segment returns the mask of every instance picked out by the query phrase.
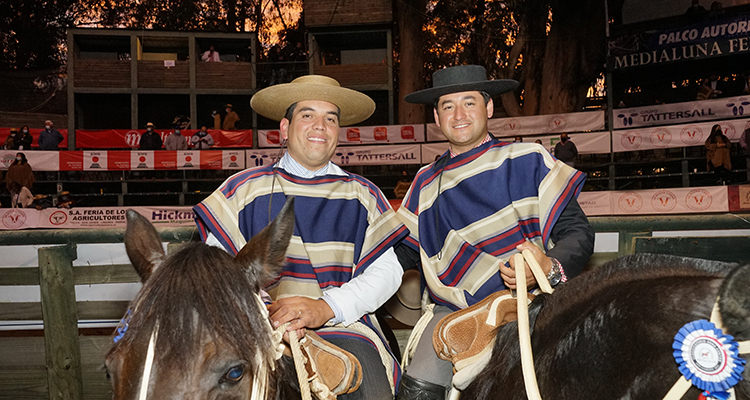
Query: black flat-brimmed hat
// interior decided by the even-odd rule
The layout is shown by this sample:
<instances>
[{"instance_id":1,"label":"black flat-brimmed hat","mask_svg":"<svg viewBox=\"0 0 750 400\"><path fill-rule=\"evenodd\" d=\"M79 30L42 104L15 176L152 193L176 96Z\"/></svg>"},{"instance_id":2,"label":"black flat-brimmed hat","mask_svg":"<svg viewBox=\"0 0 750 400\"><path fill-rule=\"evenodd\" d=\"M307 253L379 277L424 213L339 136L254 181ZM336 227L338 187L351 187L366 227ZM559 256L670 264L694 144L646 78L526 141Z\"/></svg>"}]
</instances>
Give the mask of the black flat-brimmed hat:
<instances>
[{"instance_id":1,"label":"black flat-brimmed hat","mask_svg":"<svg viewBox=\"0 0 750 400\"><path fill-rule=\"evenodd\" d=\"M507 79L487 80L486 69L478 65L463 65L446 68L434 72L432 76L433 80L433 87L428 89L424 89L405 96L404 100L411 103L424 104L432 104L441 96L452 93L468 91L480 91L488 93L493 97L514 90L518 85L518 81Z\"/></svg>"}]
</instances>

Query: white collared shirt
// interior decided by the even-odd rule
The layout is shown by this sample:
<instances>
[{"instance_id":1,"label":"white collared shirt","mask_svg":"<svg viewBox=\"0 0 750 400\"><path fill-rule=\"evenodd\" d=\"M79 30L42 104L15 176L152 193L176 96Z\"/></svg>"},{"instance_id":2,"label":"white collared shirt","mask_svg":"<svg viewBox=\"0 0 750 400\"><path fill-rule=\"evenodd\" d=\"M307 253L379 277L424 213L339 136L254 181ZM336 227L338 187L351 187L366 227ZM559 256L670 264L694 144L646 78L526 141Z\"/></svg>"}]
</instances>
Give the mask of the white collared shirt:
<instances>
[{"instance_id":1,"label":"white collared shirt","mask_svg":"<svg viewBox=\"0 0 750 400\"><path fill-rule=\"evenodd\" d=\"M325 289L322 298L332 309L335 315L329 322L336 324L342 322L346 325L354 323L365 314L373 313L391 297L395 294L401 283L403 270L393 249L390 248L375 260L359 275L339 287L332 287ZM326 175L346 176L348 174L338 166L330 161L322 168L315 171L309 171L291 157L288 152L278 162L278 167L293 175L305 178L311 178ZM224 248L210 232L205 244Z\"/></svg>"}]
</instances>

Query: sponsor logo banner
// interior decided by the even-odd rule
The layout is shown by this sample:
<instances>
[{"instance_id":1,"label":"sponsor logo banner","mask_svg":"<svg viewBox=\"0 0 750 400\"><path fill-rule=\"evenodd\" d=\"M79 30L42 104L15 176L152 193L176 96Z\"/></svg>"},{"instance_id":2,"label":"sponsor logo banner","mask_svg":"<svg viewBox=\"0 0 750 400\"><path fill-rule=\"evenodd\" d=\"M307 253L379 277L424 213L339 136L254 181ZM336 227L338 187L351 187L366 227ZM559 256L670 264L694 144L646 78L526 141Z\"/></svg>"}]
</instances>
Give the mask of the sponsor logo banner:
<instances>
[{"instance_id":1,"label":"sponsor logo banner","mask_svg":"<svg viewBox=\"0 0 750 400\"><path fill-rule=\"evenodd\" d=\"M0 150L0 169L5 170L15 161L15 155L19 152L23 152L26 157L29 164L34 171L55 171L60 170L60 151L41 151L37 150L33 151Z\"/></svg>"},{"instance_id":2,"label":"sponsor logo banner","mask_svg":"<svg viewBox=\"0 0 750 400\"><path fill-rule=\"evenodd\" d=\"M332 159L333 162L341 166L350 165L387 165L410 164L421 164L421 153L419 144L411 145L370 146L341 146L337 148Z\"/></svg>"},{"instance_id":3,"label":"sponsor logo banner","mask_svg":"<svg viewBox=\"0 0 750 400\"><path fill-rule=\"evenodd\" d=\"M750 117L750 96L738 96L736 97L678 103L639 107L624 109L617 109L613 111L614 129L631 129L637 127L660 125L682 124L690 122L743 117L746 111Z\"/></svg>"},{"instance_id":4,"label":"sponsor logo banner","mask_svg":"<svg viewBox=\"0 0 750 400\"><path fill-rule=\"evenodd\" d=\"M610 192L601 191L603 192L581 192L578 197L579 204L584 212L587 216L606 215L611 215L611 196Z\"/></svg>"},{"instance_id":5,"label":"sponsor logo banner","mask_svg":"<svg viewBox=\"0 0 750 400\"><path fill-rule=\"evenodd\" d=\"M237 170L245 168L245 156L242 151L236 150L232 150L230 151L222 151L221 154L222 161L221 169L230 170Z\"/></svg>"},{"instance_id":6,"label":"sponsor logo banner","mask_svg":"<svg viewBox=\"0 0 750 400\"><path fill-rule=\"evenodd\" d=\"M745 119L705 122L647 128L613 131L613 151L618 152L664 148L669 148L691 146L703 146L710 133L712 127L717 124L721 126L723 133L733 142L739 141L741 135L746 129L750 129L750 119Z\"/></svg>"},{"instance_id":7,"label":"sponsor logo banner","mask_svg":"<svg viewBox=\"0 0 750 400\"><path fill-rule=\"evenodd\" d=\"M741 210L750 210L750 185L740 185L739 188L739 206Z\"/></svg>"},{"instance_id":8,"label":"sponsor logo banner","mask_svg":"<svg viewBox=\"0 0 750 400\"><path fill-rule=\"evenodd\" d=\"M608 63L615 70L634 67L669 63L744 53L749 51L748 36L750 32L750 15L741 15L708 22L703 22L670 29L641 32L618 37L610 41L610 47L612 54Z\"/></svg>"},{"instance_id":9,"label":"sponsor logo banner","mask_svg":"<svg viewBox=\"0 0 750 400\"><path fill-rule=\"evenodd\" d=\"M590 111L573 113L515 117L489 119L487 129L497 137L507 137L533 135L548 133L575 132L598 131L605 129L605 116L603 111ZM436 124L427 124L427 141L446 141L445 137Z\"/></svg>"},{"instance_id":10,"label":"sponsor logo banner","mask_svg":"<svg viewBox=\"0 0 750 400\"><path fill-rule=\"evenodd\" d=\"M83 170L90 171L105 171L111 169L109 163L108 156L108 152L104 151L84 151L82 158L83 166ZM129 159L126 167L125 169L129 169ZM67 153L68 152L63 152L60 154Z\"/></svg>"},{"instance_id":11,"label":"sponsor logo banner","mask_svg":"<svg viewBox=\"0 0 750 400\"><path fill-rule=\"evenodd\" d=\"M200 151L177 151L176 154L177 165L177 169L192 170L201 169L201 160Z\"/></svg>"},{"instance_id":12,"label":"sponsor logo banner","mask_svg":"<svg viewBox=\"0 0 750 400\"><path fill-rule=\"evenodd\" d=\"M132 209L144 216L157 226L194 226L194 214L191 207L130 207L126 208L108 207L97 207L95 208L84 208L62 209L50 208L42 210L30 209L7 209L0 212L0 230L25 229L36 228L57 229L126 228L126 214L127 209Z\"/></svg>"},{"instance_id":13,"label":"sponsor logo banner","mask_svg":"<svg viewBox=\"0 0 750 400\"><path fill-rule=\"evenodd\" d=\"M131 158L130 162L131 164L131 170L149 170L154 169L154 151L130 151Z\"/></svg>"},{"instance_id":14,"label":"sponsor logo banner","mask_svg":"<svg viewBox=\"0 0 750 400\"><path fill-rule=\"evenodd\" d=\"M147 131L144 129L135 130L131 129L116 129L94 130L76 129L76 147L91 149L124 148L138 148L140 145L140 138ZM231 131L215 130L209 129L208 132L214 139L215 143L214 147L252 147L253 143L252 130L239 130ZM189 140L198 130L189 129L181 131L181 135L186 137L189 146L193 147ZM173 133L173 129L155 129L160 135L163 144L168 135ZM0 135L4 142L3 129L0 129ZM37 139L33 143L38 143Z\"/></svg>"},{"instance_id":15,"label":"sponsor logo banner","mask_svg":"<svg viewBox=\"0 0 750 400\"><path fill-rule=\"evenodd\" d=\"M62 151L59 155L59 169L65 171L82 171L84 167L84 151Z\"/></svg>"},{"instance_id":16,"label":"sponsor logo banner","mask_svg":"<svg viewBox=\"0 0 750 400\"><path fill-rule=\"evenodd\" d=\"M339 145L377 144L425 142L424 125L420 124L418 125L389 125L339 128ZM258 138L260 147L280 147L281 139L279 130L260 130Z\"/></svg>"},{"instance_id":17,"label":"sponsor logo banner","mask_svg":"<svg viewBox=\"0 0 750 400\"><path fill-rule=\"evenodd\" d=\"M612 197L612 215L618 215L669 214L691 213L702 212L725 212L729 211L728 202L728 190L724 185L717 187L683 188L658 189L638 191L610 192Z\"/></svg>"}]
</instances>

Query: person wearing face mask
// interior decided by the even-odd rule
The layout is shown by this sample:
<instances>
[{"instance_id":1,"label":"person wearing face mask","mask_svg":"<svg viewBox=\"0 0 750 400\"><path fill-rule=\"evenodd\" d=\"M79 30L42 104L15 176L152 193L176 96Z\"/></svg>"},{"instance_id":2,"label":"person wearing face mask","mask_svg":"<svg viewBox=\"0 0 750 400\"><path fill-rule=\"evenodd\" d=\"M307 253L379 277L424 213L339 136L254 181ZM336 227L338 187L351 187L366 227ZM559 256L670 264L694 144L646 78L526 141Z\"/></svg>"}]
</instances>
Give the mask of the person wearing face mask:
<instances>
[{"instance_id":1,"label":"person wearing face mask","mask_svg":"<svg viewBox=\"0 0 750 400\"><path fill-rule=\"evenodd\" d=\"M60 132L54 128L53 122L50 119L45 122L45 129L41 131L39 138L39 146L40 150L59 150L58 145L65 139Z\"/></svg>"},{"instance_id":2,"label":"person wearing face mask","mask_svg":"<svg viewBox=\"0 0 750 400\"><path fill-rule=\"evenodd\" d=\"M19 132L18 137L14 142L15 150L30 150L33 138L29 131L29 126L23 126L20 133Z\"/></svg>"},{"instance_id":3,"label":"person wearing face mask","mask_svg":"<svg viewBox=\"0 0 750 400\"><path fill-rule=\"evenodd\" d=\"M236 112L234 112L232 104L227 104L225 107L226 115L223 123L222 130L232 130L236 129L235 125L240 119Z\"/></svg>"},{"instance_id":4,"label":"person wearing face mask","mask_svg":"<svg viewBox=\"0 0 750 400\"><path fill-rule=\"evenodd\" d=\"M154 124L149 121L146 125L146 133L142 134L140 141L140 150L157 150L161 149L162 145L161 136L154 129Z\"/></svg>"},{"instance_id":5,"label":"person wearing face mask","mask_svg":"<svg viewBox=\"0 0 750 400\"><path fill-rule=\"evenodd\" d=\"M574 167L575 162L578 152L577 148L574 143L570 141L567 133L563 133L560 137L560 141L555 145L554 152L555 157L562 161L569 166Z\"/></svg>"},{"instance_id":6,"label":"person wearing face mask","mask_svg":"<svg viewBox=\"0 0 750 400\"><path fill-rule=\"evenodd\" d=\"M32 169L26 158L25 154L20 152L16 154L15 161L9 167L5 177L6 187L11 193L11 197L19 194L24 187L31 190L35 181Z\"/></svg>"},{"instance_id":7,"label":"person wearing face mask","mask_svg":"<svg viewBox=\"0 0 750 400\"><path fill-rule=\"evenodd\" d=\"M17 141L16 143L18 136L18 129L16 128L12 128L11 127L9 136L6 139L4 146L5 149L12 150L17 150L18 146Z\"/></svg>"},{"instance_id":8,"label":"person wearing face mask","mask_svg":"<svg viewBox=\"0 0 750 400\"><path fill-rule=\"evenodd\" d=\"M168 136L167 137L164 142L164 146L166 150L187 150L188 146L187 141L185 137L181 135L181 128L178 126L176 126L173 133Z\"/></svg>"},{"instance_id":9,"label":"person wearing face mask","mask_svg":"<svg viewBox=\"0 0 750 400\"><path fill-rule=\"evenodd\" d=\"M197 149L201 150L208 149L214 145L214 140L212 136L207 132L207 126L202 126L199 132L192 136L191 141L192 145Z\"/></svg>"}]
</instances>

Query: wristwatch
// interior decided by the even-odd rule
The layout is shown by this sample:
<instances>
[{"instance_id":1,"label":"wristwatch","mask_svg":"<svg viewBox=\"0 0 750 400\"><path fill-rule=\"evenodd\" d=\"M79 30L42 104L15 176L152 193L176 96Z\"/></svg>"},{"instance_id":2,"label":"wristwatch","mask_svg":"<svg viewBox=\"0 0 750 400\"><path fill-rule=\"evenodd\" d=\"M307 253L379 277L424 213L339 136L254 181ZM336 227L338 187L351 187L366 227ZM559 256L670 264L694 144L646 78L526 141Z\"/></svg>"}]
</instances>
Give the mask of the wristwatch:
<instances>
[{"instance_id":1,"label":"wristwatch","mask_svg":"<svg viewBox=\"0 0 750 400\"><path fill-rule=\"evenodd\" d=\"M552 264L552 268L546 277L548 280L551 286L555 286L559 284L562 278L562 268L560 263L556 258L549 257Z\"/></svg>"}]
</instances>

